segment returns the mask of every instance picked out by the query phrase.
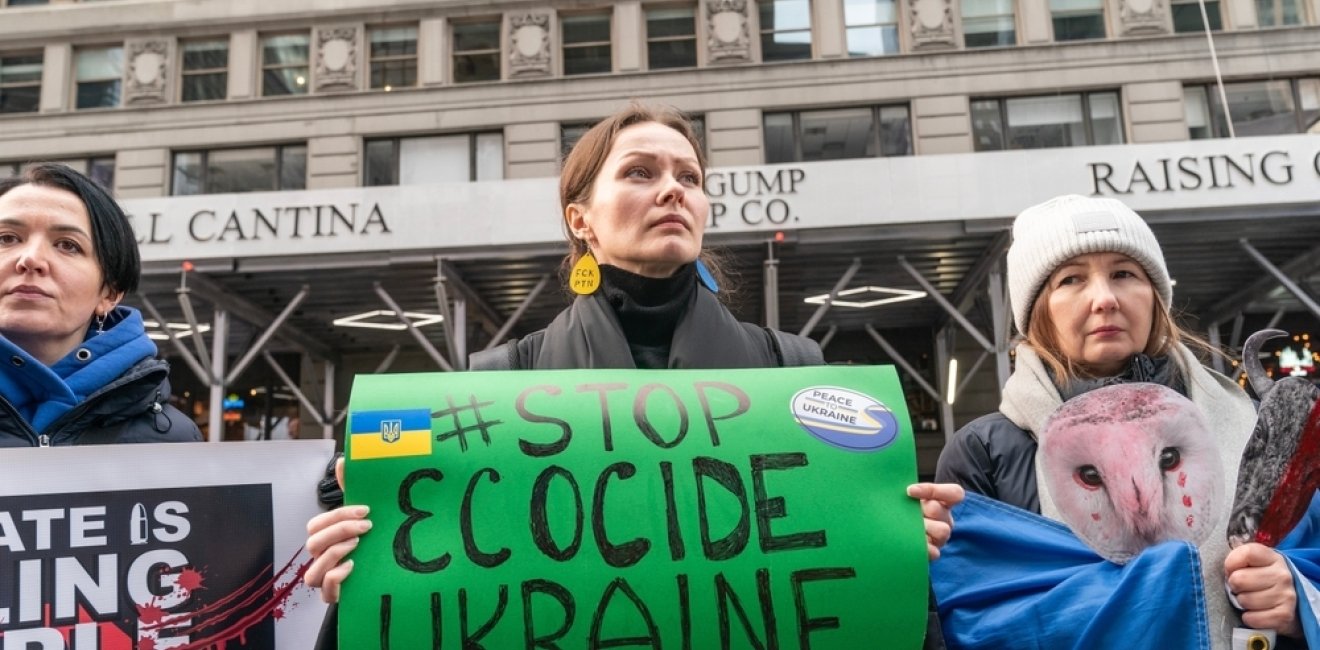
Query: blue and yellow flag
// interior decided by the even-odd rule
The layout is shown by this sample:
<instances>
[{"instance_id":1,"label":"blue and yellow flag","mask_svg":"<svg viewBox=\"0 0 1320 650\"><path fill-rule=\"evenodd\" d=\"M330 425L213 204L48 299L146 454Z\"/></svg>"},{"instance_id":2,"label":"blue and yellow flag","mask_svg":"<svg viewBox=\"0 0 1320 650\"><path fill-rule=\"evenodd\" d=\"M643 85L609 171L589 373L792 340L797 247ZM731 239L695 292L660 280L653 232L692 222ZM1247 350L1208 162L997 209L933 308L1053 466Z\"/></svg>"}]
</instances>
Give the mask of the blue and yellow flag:
<instances>
[{"instance_id":1,"label":"blue and yellow flag","mask_svg":"<svg viewBox=\"0 0 1320 650\"><path fill-rule=\"evenodd\" d=\"M432 453L431 419L429 409L400 409L396 410L379 410L352 412L350 418L349 431L350 435L349 454L351 459L356 460L427 455Z\"/></svg>"}]
</instances>

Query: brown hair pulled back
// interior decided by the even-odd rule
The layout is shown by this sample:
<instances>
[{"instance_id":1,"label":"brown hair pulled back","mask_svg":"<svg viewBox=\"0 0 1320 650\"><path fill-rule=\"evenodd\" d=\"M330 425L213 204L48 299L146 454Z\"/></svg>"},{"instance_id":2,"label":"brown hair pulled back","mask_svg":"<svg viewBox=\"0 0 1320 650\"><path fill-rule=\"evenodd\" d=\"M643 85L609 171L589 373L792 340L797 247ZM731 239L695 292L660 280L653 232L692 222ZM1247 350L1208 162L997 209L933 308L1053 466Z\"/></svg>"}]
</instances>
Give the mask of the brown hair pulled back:
<instances>
[{"instance_id":1,"label":"brown hair pulled back","mask_svg":"<svg viewBox=\"0 0 1320 650\"><path fill-rule=\"evenodd\" d=\"M654 122L675 130L690 143L695 153L704 182L708 161L690 120L680 111L670 106L651 106L637 102L632 103L597 123L583 135L563 160L559 189L562 223L570 248L561 271L565 277L574 264L589 250L587 242L575 236L567 226L567 207L572 203L590 204L595 182L621 131L633 125ZM717 256L704 249L699 256L720 284L722 297L726 292L727 277Z\"/></svg>"}]
</instances>

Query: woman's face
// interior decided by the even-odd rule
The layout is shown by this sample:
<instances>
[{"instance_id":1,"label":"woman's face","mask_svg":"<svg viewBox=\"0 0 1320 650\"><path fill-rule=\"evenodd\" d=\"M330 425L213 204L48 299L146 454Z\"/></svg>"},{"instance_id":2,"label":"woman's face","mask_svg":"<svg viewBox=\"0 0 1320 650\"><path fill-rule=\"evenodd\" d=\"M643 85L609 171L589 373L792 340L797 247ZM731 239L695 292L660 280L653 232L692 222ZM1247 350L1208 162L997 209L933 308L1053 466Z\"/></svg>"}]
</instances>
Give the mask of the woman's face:
<instances>
[{"instance_id":1,"label":"woman's face","mask_svg":"<svg viewBox=\"0 0 1320 650\"><path fill-rule=\"evenodd\" d=\"M1090 253L1077 256L1063 263L1049 277L1048 309L1062 355L1098 376L1118 375L1133 355L1145 350L1152 330L1155 294L1145 270L1128 256L1117 253Z\"/></svg>"},{"instance_id":2,"label":"woman's face","mask_svg":"<svg viewBox=\"0 0 1320 650\"><path fill-rule=\"evenodd\" d=\"M703 189L702 171L693 147L683 135L671 128L656 122L646 122L629 126L620 131L594 182L588 202L570 204L566 210L569 227L577 237L587 242L597 260L647 277L668 277L681 265L694 261L700 252L709 203Z\"/></svg>"},{"instance_id":3,"label":"woman's face","mask_svg":"<svg viewBox=\"0 0 1320 650\"><path fill-rule=\"evenodd\" d=\"M65 190L28 184L17 187L0 196L0 333L48 365L80 345L93 315L107 313L121 296L113 293L105 284L93 244L89 215L78 196Z\"/></svg>"}]
</instances>

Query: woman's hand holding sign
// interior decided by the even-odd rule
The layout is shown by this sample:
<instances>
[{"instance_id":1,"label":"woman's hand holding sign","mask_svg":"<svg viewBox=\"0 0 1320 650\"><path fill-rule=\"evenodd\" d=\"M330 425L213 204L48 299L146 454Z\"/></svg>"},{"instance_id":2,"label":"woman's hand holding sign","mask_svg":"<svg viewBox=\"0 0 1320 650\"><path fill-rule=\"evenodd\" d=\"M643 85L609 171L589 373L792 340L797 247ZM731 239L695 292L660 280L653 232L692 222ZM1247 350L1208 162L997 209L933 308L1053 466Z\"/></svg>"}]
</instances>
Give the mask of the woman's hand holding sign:
<instances>
[{"instance_id":1,"label":"woman's hand holding sign","mask_svg":"<svg viewBox=\"0 0 1320 650\"><path fill-rule=\"evenodd\" d=\"M962 502L965 496L965 491L960 485L948 483L917 483L906 488L908 496L920 500L926 532L929 560L936 560L940 555L940 549L951 537L953 522L950 508Z\"/></svg>"},{"instance_id":2,"label":"woman's hand holding sign","mask_svg":"<svg viewBox=\"0 0 1320 650\"><path fill-rule=\"evenodd\" d=\"M344 506L315 516L309 521L307 527L309 536L305 546L314 559L305 574L304 579L309 586L319 589L323 600L328 603L339 602L340 586L352 570L353 562L344 558L357 546L360 536L370 530L372 525L366 518L368 511L367 506ZM335 465L336 477L342 490L343 486L344 459L340 458Z\"/></svg>"}]
</instances>

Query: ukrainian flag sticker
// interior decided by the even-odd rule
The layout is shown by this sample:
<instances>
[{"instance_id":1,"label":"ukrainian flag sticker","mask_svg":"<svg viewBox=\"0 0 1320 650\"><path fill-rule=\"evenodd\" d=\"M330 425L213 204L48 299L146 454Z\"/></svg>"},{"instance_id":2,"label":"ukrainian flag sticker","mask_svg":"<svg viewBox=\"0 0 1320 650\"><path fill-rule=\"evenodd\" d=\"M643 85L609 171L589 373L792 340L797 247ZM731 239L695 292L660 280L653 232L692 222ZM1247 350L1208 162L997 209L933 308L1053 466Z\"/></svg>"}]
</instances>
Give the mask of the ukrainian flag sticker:
<instances>
[{"instance_id":1,"label":"ukrainian flag sticker","mask_svg":"<svg viewBox=\"0 0 1320 650\"><path fill-rule=\"evenodd\" d=\"M351 413L349 428L350 437L349 454L351 460L359 460L427 455L432 453L431 419L429 409L389 410L360 411Z\"/></svg>"}]
</instances>

